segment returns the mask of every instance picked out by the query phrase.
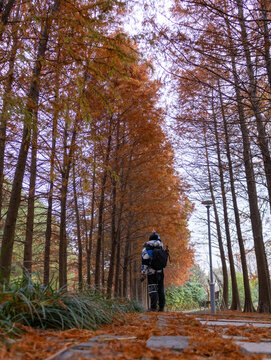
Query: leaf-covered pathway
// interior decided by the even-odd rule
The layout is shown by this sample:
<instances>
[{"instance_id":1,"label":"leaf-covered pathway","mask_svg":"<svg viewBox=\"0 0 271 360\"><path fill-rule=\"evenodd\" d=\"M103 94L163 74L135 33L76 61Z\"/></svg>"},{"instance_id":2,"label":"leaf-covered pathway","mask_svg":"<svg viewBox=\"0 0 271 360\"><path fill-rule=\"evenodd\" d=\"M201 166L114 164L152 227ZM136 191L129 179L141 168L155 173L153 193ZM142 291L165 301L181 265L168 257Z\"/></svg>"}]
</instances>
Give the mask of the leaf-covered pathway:
<instances>
[{"instance_id":1,"label":"leaf-covered pathway","mask_svg":"<svg viewBox=\"0 0 271 360\"><path fill-rule=\"evenodd\" d=\"M188 315L171 311L171 313L158 313L130 314L120 319L116 319L114 323L97 331L77 330L76 329L60 332L41 331L29 329L20 341L13 342L9 349L1 347L0 359L44 360L89 359L200 359L208 358L213 359L271 359L271 315L245 314L234 312L220 313L214 316L206 315Z\"/></svg>"}]
</instances>

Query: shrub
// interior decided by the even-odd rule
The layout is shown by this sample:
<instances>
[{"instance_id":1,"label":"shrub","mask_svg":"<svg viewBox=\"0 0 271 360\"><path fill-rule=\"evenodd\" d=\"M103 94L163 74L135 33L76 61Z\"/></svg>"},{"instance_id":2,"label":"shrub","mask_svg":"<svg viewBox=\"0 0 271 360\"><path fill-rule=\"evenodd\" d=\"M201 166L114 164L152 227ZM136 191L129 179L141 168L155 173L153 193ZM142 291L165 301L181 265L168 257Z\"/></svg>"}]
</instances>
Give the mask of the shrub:
<instances>
[{"instance_id":1,"label":"shrub","mask_svg":"<svg viewBox=\"0 0 271 360\"><path fill-rule=\"evenodd\" d=\"M112 322L116 314L142 311L140 305L135 302L124 299L109 299L103 294L89 290L82 292L69 292L65 289L57 290L50 286L44 286L40 283L34 282L28 277L27 282L20 282L14 283L8 286L3 286L0 296L0 325L5 334L10 333L16 323L30 326L35 328L48 329L59 329L64 330L72 328L96 330L100 325Z\"/></svg>"},{"instance_id":2,"label":"shrub","mask_svg":"<svg viewBox=\"0 0 271 360\"><path fill-rule=\"evenodd\" d=\"M199 308L201 303L206 299L206 294L201 284L193 282L188 282L183 286L173 286L165 290L166 300L166 306L168 310L174 310L172 311L181 310L189 310Z\"/></svg>"}]
</instances>

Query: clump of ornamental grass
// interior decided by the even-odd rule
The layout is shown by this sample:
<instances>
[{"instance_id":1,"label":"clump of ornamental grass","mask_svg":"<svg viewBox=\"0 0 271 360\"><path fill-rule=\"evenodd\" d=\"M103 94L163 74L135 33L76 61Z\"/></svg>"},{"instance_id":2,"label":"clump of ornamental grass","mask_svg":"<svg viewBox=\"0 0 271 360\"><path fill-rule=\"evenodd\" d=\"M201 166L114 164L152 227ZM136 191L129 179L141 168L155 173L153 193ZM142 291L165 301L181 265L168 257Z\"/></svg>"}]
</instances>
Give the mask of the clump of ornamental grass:
<instances>
[{"instance_id":1,"label":"clump of ornamental grass","mask_svg":"<svg viewBox=\"0 0 271 360\"><path fill-rule=\"evenodd\" d=\"M9 338L14 337L20 335L22 331L21 330L12 320L9 315L5 316L7 315L0 313L0 342L5 342L6 338Z\"/></svg>"},{"instance_id":2,"label":"clump of ornamental grass","mask_svg":"<svg viewBox=\"0 0 271 360\"><path fill-rule=\"evenodd\" d=\"M142 311L142 307L136 302L125 299L109 299L103 294L93 290L75 291L68 291L65 288L58 290L51 284L46 287L39 282L35 282L27 275L21 280L13 283L8 286L2 286L0 294L0 326L3 332L8 333L12 331L16 334L18 328L13 324L23 324L34 328L67 330L73 328L94 330L105 324L112 322L115 316L130 312L138 312Z\"/></svg>"}]
</instances>

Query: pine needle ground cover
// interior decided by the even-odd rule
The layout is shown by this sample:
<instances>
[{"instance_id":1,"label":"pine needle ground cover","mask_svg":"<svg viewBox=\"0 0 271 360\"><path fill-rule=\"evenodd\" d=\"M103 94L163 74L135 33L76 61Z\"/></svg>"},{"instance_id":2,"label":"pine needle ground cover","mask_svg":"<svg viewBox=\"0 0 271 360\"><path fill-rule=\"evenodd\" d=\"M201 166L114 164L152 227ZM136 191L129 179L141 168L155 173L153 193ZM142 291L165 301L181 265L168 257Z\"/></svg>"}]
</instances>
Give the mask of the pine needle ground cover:
<instances>
[{"instance_id":1,"label":"pine needle ground cover","mask_svg":"<svg viewBox=\"0 0 271 360\"><path fill-rule=\"evenodd\" d=\"M201 325L197 320L197 316L189 315L178 312L172 312L170 313L126 314L121 318L116 316L114 322L104 326L96 331L73 329L61 331L36 330L28 327L24 327L25 332L21 340L14 343L7 347L2 346L0 354L0 359L15 360L21 359L28 360L40 360L49 359L52 355L81 342L84 342L95 336L102 335L117 335L118 337L112 340L108 337L108 343L106 347L97 349L97 355L104 359L165 359L200 359L204 358L215 359L261 359L261 356L250 355L242 353L237 345L232 342L231 338L223 338L222 335L240 335L254 341L259 341L263 338L271 338L271 329L241 327L217 328L214 332L210 333L206 326ZM152 350L146 347L147 341L151 336L155 336L172 335L182 335L189 336L190 340L190 345L180 354L175 353L165 348L162 351ZM218 314L209 318L216 318L243 319L247 317L252 318L256 321L271 321L270 315L248 314L228 311ZM158 319L164 316L167 320L167 326L162 326Z\"/></svg>"}]
</instances>

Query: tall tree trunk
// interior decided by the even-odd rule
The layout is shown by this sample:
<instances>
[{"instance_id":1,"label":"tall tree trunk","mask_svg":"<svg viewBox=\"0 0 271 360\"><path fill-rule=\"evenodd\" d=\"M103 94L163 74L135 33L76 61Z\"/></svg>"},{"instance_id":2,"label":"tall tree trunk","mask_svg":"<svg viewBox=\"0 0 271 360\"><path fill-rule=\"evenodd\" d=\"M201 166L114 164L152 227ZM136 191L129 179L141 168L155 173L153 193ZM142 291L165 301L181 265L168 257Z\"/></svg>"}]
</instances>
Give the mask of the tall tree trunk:
<instances>
[{"instance_id":1,"label":"tall tree trunk","mask_svg":"<svg viewBox=\"0 0 271 360\"><path fill-rule=\"evenodd\" d=\"M116 249L117 241L116 220L117 198L117 183L115 173L118 173L119 155L119 137L120 125L120 121L118 118L116 129L116 147L114 157L114 171L116 172L112 174L112 201L111 224L111 250L109 270L108 276L107 287L107 293L110 297L112 292L113 281L115 266ZM117 286L118 288L118 283Z\"/></svg>"},{"instance_id":2,"label":"tall tree trunk","mask_svg":"<svg viewBox=\"0 0 271 360\"><path fill-rule=\"evenodd\" d=\"M125 298L129 297L128 296L128 273L129 269L128 267L130 259L130 234L131 216L131 212L129 212L128 219L129 217L127 228L127 232L125 240L124 254L123 271L123 291L122 296Z\"/></svg>"},{"instance_id":3,"label":"tall tree trunk","mask_svg":"<svg viewBox=\"0 0 271 360\"><path fill-rule=\"evenodd\" d=\"M50 277L50 251L51 245L52 223L52 213L53 203L54 181L54 167L56 151L57 126L58 112L59 110L55 110L53 117L52 136L52 146L50 160L50 181L48 199L47 215L46 226L45 239L44 262L44 280L43 278L44 285L48 286ZM58 98L58 80L56 83L55 104L57 104Z\"/></svg>"},{"instance_id":4,"label":"tall tree trunk","mask_svg":"<svg viewBox=\"0 0 271 360\"><path fill-rule=\"evenodd\" d=\"M269 84L270 88L271 86L271 66L270 49L271 45L270 36L270 32L268 26L268 21L270 24L270 19L268 19L268 11L267 6L269 2L268 0L261 0L260 3L262 14L262 24L263 28L264 44L264 55L266 66Z\"/></svg>"},{"instance_id":5,"label":"tall tree trunk","mask_svg":"<svg viewBox=\"0 0 271 360\"><path fill-rule=\"evenodd\" d=\"M26 226L26 234L24 248L24 258L23 263L26 273L31 274L32 272L32 248L33 238L34 218L35 196L36 181L37 171L37 145L38 135L37 113L33 117L32 143L31 161L30 170L30 179L28 201L28 206Z\"/></svg>"},{"instance_id":6,"label":"tall tree trunk","mask_svg":"<svg viewBox=\"0 0 271 360\"><path fill-rule=\"evenodd\" d=\"M104 228L104 220L103 223L103 228L101 240L101 275L102 291L105 292L105 252L104 235L105 237Z\"/></svg>"},{"instance_id":7,"label":"tall tree trunk","mask_svg":"<svg viewBox=\"0 0 271 360\"><path fill-rule=\"evenodd\" d=\"M258 97L257 96L257 86L249 47L249 43L243 10L243 0L235 0L238 8L238 18L241 29L241 38L246 60L247 70L249 81L248 92L253 111L255 116L257 129L258 134L257 135L258 145L261 151L262 156L263 160L266 178L269 197L270 209L271 207L271 159L268 142L268 137L265 128L260 106Z\"/></svg>"},{"instance_id":8,"label":"tall tree trunk","mask_svg":"<svg viewBox=\"0 0 271 360\"><path fill-rule=\"evenodd\" d=\"M59 247L59 288L66 286L67 282L67 273L66 269L67 263L66 264L67 254L67 250L66 227L66 213L67 191L68 187L67 170L68 162L67 157L68 157L67 153L68 129L67 130L68 125L66 121L65 125L63 142L64 146L63 161L63 165L61 173L62 181L61 180L60 201L60 224Z\"/></svg>"},{"instance_id":9,"label":"tall tree trunk","mask_svg":"<svg viewBox=\"0 0 271 360\"><path fill-rule=\"evenodd\" d=\"M112 119L110 119L109 127L109 131L107 145L105 162L104 167L104 171L102 179L101 188L100 200L99 204L98 223L98 232L97 237L95 270L95 287L97 290L100 286L100 282L101 276L100 277L101 259L101 240L103 228L103 218L104 206L105 188L107 177L107 167L109 160L111 149L111 142L112 134L111 136Z\"/></svg>"},{"instance_id":10,"label":"tall tree trunk","mask_svg":"<svg viewBox=\"0 0 271 360\"><path fill-rule=\"evenodd\" d=\"M68 189L68 185L70 173L71 163L73 159L73 155L74 151L77 132L77 126L78 118L76 116L73 129L71 142L69 148L69 154L67 151L67 129L65 129L64 142L64 151L63 162L62 177L61 190L60 226L59 251L59 287L67 287L67 249L66 226L66 208Z\"/></svg>"},{"instance_id":11,"label":"tall tree trunk","mask_svg":"<svg viewBox=\"0 0 271 360\"><path fill-rule=\"evenodd\" d=\"M78 255L78 280L79 288L80 292L82 290L83 282L83 271L82 266L83 268L82 248L81 230L80 225L80 217L78 205L77 191L76 188L75 168L75 166L74 161L73 164L73 182L74 202L76 220L77 234Z\"/></svg>"},{"instance_id":12,"label":"tall tree trunk","mask_svg":"<svg viewBox=\"0 0 271 360\"><path fill-rule=\"evenodd\" d=\"M117 189L116 180L114 176L113 175L112 184L112 202L111 223L111 249L110 260L108 276L107 285L107 293L111 298L112 293L113 281L115 266L116 251L117 243L116 221L116 203Z\"/></svg>"},{"instance_id":13,"label":"tall tree trunk","mask_svg":"<svg viewBox=\"0 0 271 360\"><path fill-rule=\"evenodd\" d=\"M132 263L132 244L130 241L130 260L128 264L129 268L129 296L131 300L133 297L133 281L132 283L133 278Z\"/></svg>"},{"instance_id":14,"label":"tall tree trunk","mask_svg":"<svg viewBox=\"0 0 271 360\"><path fill-rule=\"evenodd\" d=\"M115 266L115 280L114 295L115 297L120 296L121 296L119 285L121 283L120 280L121 257L121 249L122 251L121 242L122 216L124 204L123 200L122 202L121 200L120 204L118 216L118 220L116 236L117 242L117 248ZM121 188L121 193L123 194L126 189L127 181L127 177L125 182L123 182ZM122 180L123 178L123 173L122 171L121 178ZM127 176L128 177L129 175L129 171L128 169Z\"/></svg>"},{"instance_id":15,"label":"tall tree trunk","mask_svg":"<svg viewBox=\"0 0 271 360\"><path fill-rule=\"evenodd\" d=\"M118 293L118 295L119 299L122 295L122 290L123 292L122 288L123 288L122 284L122 280L123 279L119 278Z\"/></svg>"},{"instance_id":16,"label":"tall tree trunk","mask_svg":"<svg viewBox=\"0 0 271 360\"><path fill-rule=\"evenodd\" d=\"M4 160L6 140L6 134L8 115L8 111L10 100L10 96L12 92L12 86L14 78L14 66L17 52L18 48L18 30L17 26L12 32L13 43L10 55L8 66L7 78L4 85L4 92L2 100L3 102L2 109L0 117L0 221L2 217L3 195L4 173ZM15 20L19 20L19 5L16 15Z\"/></svg>"},{"instance_id":17,"label":"tall tree trunk","mask_svg":"<svg viewBox=\"0 0 271 360\"><path fill-rule=\"evenodd\" d=\"M224 309L228 309L228 275L226 262L225 255L222 238L220 224L215 198L211 173L210 168L208 149L207 145L206 132L204 127L204 132L205 152L206 160L208 176L209 186L209 188L212 200L215 217L216 226L217 232L217 237L220 253L221 263L222 267L223 283L223 296L222 303L221 307Z\"/></svg>"},{"instance_id":18,"label":"tall tree trunk","mask_svg":"<svg viewBox=\"0 0 271 360\"><path fill-rule=\"evenodd\" d=\"M92 250L93 234L94 220L95 200L95 195L96 175L96 157L94 152L93 176L92 179L92 190L91 209L91 218L89 234L88 240L87 251L87 283L90 287L91 283L91 260Z\"/></svg>"},{"instance_id":19,"label":"tall tree trunk","mask_svg":"<svg viewBox=\"0 0 271 360\"><path fill-rule=\"evenodd\" d=\"M6 25L7 25L10 14L13 7L15 3L15 0L9 0L5 6L4 5L4 0L1 0L0 3L0 38L1 38L4 31Z\"/></svg>"},{"instance_id":20,"label":"tall tree trunk","mask_svg":"<svg viewBox=\"0 0 271 360\"><path fill-rule=\"evenodd\" d=\"M134 260L132 266L133 264L132 273L132 280L133 292L132 290L133 296L132 300L138 301L138 290L137 277L136 275L138 271L138 265L136 260Z\"/></svg>"},{"instance_id":21,"label":"tall tree trunk","mask_svg":"<svg viewBox=\"0 0 271 360\"><path fill-rule=\"evenodd\" d=\"M219 173L221 193L222 197L223 205L224 221L226 236L228 253L230 268L231 277L232 285L232 299L231 310L241 310L239 294L236 277L233 254L232 252L232 248L230 232L228 215L227 206L227 202L225 188L223 169L223 164L222 164L220 148L219 137L217 126L217 120L216 116L212 97L212 107L214 126L216 143L217 155Z\"/></svg>"},{"instance_id":22,"label":"tall tree trunk","mask_svg":"<svg viewBox=\"0 0 271 360\"><path fill-rule=\"evenodd\" d=\"M80 178L80 189L82 196L82 207L83 213L84 231L85 242L86 258L88 264L87 256L88 258L88 233L88 225L86 213L85 201L84 196L84 192L82 184L82 178ZM87 268L88 270L88 265Z\"/></svg>"},{"instance_id":23,"label":"tall tree trunk","mask_svg":"<svg viewBox=\"0 0 271 360\"><path fill-rule=\"evenodd\" d=\"M40 87L40 76L48 41L52 17L58 11L59 5L59 0L55 0L55 1L50 14L46 20L41 33L37 54L27 98L27 102L24 120L23 134L16 167L8 209L5 224L0 257L1 281L9 281L10 270L11 268L13 248L14 243L15 229L20 202L22 185L30 142L31 140L31 131L33 115L37 112Z\"/></svg>"},{"instance_id":24,"label":"tall tree trunk","mask_svg":"<svg viewBox=\"0 0 271 360\"><path fill-rule=\"evenodd\" d=\"M242 233L238 206L237 202L237 198L235 188L233 170L230 147L230 137L229 137L227 121L225 114L223 101L222 94L220 90L220 84L219 87L219 92L221 111L223 121L225 140L226 151L230 178L230 182L232 198L234 211L236 228L241 260L243 276L244 291L245 295L244 303L244 307L243 312L253 312L255 311L252 300L250 288L248 271L247 267L246 256Z\"/></svg>"},{"instance_id":25,"label":"tall tree trunk","mask_svg":"<svg viewBox=\"0 0 271 360\"><path fill-rule=\"evenodd\" d=\"M258 204L257 192L253 164L251 158L251 153L249 135L245 118L241 94L239 86L238 76L236 68L236 63L233 44L231 40L231 58L235 89L239 122L241 130L243 143L243 156L245 168L246 178L248 193L250 213L254 243L258 274L259 289L258 312L270 312L271 310L270 281L269 272L265 249L262 231L262 224Z\"/></svg>"},{"instance_id":26,"label":"tall tree trunk","mask_svg":"<svg viewBox=\"0 0 271 360\"><path fill-rule=\"evenodd\" d=\"M119 281L120 277L121 253L121 235L120 226L117 231L117 250L116 254L115 271L115 280L114 293L114 297L118 297L119 293Z\"/></svg>"}]
</instances>

